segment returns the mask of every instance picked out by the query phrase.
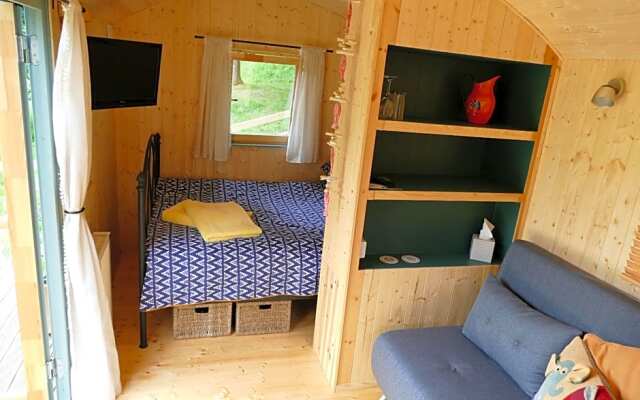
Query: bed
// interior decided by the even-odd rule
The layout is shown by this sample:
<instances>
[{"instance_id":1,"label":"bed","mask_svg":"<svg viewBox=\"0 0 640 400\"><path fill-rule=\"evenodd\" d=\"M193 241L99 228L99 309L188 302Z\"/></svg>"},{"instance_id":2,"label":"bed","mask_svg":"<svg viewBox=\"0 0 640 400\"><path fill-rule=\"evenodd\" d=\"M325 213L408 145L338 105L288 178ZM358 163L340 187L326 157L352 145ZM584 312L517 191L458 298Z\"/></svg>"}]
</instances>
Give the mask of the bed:
<instances>
[{"instance_id":1,"label":"bed","mask_svg":"<svg viewBox=\"0 0 640 400\"><path fill-rule=\"evenodd\" d=\"M317 295L324 228L323 203L324 185L319 182L264 182L217 179L160 178L160 135L156 134L149 139L143 169L138 178L140 246L139 252L140 264L139 310L140 314L140 347L147 347L146 313L154 310L181 305L196 304L217 301L238 301L280 297L306 297ZM255 238L230 240L218 243L205 243L196 229L169 223L161 219L162 211L187 198L207 202L235 201L245 209L252 212L255 221L263 229L263 234Z\"/></svg>"}]
</instances>

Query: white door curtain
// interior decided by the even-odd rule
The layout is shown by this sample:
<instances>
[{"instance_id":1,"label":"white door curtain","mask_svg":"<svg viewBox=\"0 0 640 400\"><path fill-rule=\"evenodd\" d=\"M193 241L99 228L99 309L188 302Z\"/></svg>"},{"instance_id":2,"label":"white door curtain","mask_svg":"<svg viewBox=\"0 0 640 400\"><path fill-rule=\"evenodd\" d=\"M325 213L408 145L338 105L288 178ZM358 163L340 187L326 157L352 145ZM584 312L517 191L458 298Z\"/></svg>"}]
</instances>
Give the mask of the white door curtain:
<instances>
[{"instance_id":1,"label":"white door curtain","mask_svg":"<svg viewBox=\"0 0 640 400\"><path fill-rule=\"evenodd\" d=\"M300 65L298 69L293 100L292 112L286 156L286 160L291 163L312 163L317 161L318 155L321 125L322 107L322 99L324 87L325 63L325 50L323 49L303 46L300 52Z\"/></svg>"},{"instance_id":2,"label":"white door curtain","mask_svg":"<svg viewBox=\"0 0 640 400\"><path fill-rule=\"evenodd\" d=\"M99 263L93 239L85 218L83 206L90 178L92 137L90 76L88 58L87 40L81 6L77 0L70 0L64 7L64 17L54 74L53 93L53 119L56 153L60 176L60 189L63 207L65 211L63 237L67 286L71 357L71 391L73 400L113 400L120 392L121 388L118 358L111 318L99 269Z\"/></svg>"}]
</instances>

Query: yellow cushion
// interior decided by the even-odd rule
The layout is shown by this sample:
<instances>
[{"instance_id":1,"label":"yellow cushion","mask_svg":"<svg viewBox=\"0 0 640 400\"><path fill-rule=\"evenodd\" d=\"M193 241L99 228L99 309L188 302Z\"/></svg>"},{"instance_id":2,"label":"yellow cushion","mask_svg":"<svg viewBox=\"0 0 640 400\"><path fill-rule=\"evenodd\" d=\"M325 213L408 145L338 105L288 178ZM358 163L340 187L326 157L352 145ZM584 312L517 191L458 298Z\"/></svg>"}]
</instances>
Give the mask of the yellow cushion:
<instances>
[{"instance_id":1,"label":"yellow cushion","mask_svg":"<svg viewBox=\"0 0 640 400\"><path fill-rule=\"evenodd\" d=\"M231 239L256 237L262 234L261 228L256 225L246 211L235 202L213 203L205 203L188 200L184 207L186 214L198 229L203 238L207 242L217 242Z\"/></svg>"},{"instance_id":2,"label":"yellow cushion","mask_svg":"<svg viewBox=\"0 0 640 400\"><path fill-rule=\"evenodd\" d=\"M163 211L161 215L162 220L172 223L189 227L196 228L196 226L186 212L186 208L188 204L195 204L199 203L204 204L208 204L188 199L182 201L171 207ZM253 212L249 211L245 211L248 216L251 217L253 216Z\"/></svg>"},{"instance_id":3,"label":"yellow cushion","mask_svg":"<svg viewBox=\"0 0 640 400\"><path fill-rule=\"evenodd\" d=\"M195 227L190 217L186 214L185 205L192 200L185 200L178 203L172 207L167 209L162 212L162 220L172 223L191 227Z\"/></svg>"},{"instance_id":4,"label":"yellow cushion","mask_svg":"<svg viewBox=\"0 0 640 400\"><path fill-rule=\"evenodd\" d=\"M605 341L593 334L587 334L584 340L596 363L598 368L607 379L616 398L620 400L635 400L640 399L640 348L624 346L619 344Z\"/></svg>"}]
</instances>

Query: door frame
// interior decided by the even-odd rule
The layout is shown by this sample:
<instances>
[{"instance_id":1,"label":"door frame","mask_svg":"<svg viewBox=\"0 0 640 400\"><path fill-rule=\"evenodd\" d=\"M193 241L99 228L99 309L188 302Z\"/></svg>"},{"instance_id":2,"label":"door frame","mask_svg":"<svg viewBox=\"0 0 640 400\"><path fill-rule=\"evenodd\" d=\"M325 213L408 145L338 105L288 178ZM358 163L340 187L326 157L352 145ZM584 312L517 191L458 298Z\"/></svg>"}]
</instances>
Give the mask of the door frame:
<instances>
[{"instance_id":1,"label":"door frame","mask_svg":"<svg viewBox=\"0 0 640 400\"><path fill-rule=\"evenodd\" d=\"M14 4L14 12L22 99L24 141L27 163L29 191L34 249L37 268L37 284L40 302L41 329L45 360L40 360L40 369L44 361L49 399L70 400L70 352L62 236L62 209L58 193L58 173L53 136L52 105L53 59L49 5L48 0L3 0ZM18 293L19 309L21 300ZM28 360L35 364L38 360Z\"/></svg>"}]
</instances>

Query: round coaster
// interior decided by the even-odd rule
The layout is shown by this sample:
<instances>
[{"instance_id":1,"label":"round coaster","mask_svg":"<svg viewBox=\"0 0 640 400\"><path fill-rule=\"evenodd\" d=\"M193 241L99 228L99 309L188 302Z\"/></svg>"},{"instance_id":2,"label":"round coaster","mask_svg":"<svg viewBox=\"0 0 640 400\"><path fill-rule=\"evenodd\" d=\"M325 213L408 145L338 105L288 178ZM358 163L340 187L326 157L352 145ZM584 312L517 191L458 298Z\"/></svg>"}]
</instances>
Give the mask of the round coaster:
<instances>
[{"instance_id":1,"label":"round coaster","mask_svg":"<svg viewBox=\"0 0 640 400\"><path fill-rule=\"evenodd\" d=\"M403 255L402 257L401 255L402 262L403 261L410 264L415 264L420 263L421 259L419 257L412 255Z\"/></svg>"},{"instance_id":2,"label":"round coaster","mask_svg":"<svg viewBox=\"0 0 640 400\"><path fill-rule=\"evenodd\" d=\"M398 264L399 262L398 258L397 258L393 256L380 256L379 259L382 263L387 264Z\"/></svg>"}]
</instances>

